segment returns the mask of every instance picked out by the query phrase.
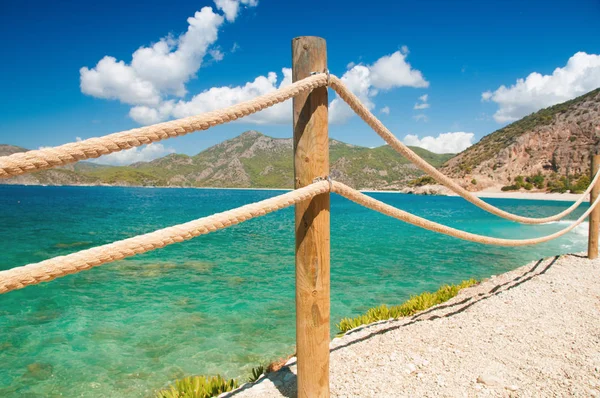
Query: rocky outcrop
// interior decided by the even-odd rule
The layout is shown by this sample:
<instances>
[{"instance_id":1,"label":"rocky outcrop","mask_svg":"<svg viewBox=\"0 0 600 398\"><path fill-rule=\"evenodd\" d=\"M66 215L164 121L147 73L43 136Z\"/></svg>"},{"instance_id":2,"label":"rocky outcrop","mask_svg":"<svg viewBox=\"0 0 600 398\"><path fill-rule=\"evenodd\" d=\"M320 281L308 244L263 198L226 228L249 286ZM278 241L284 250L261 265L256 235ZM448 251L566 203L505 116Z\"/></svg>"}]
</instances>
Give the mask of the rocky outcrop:
<instances>
[{"instance_id":1,"label":"rocky outcrop","mask_svg":"<svg viewBox=\"0 0 600 398\"><path fill-rule=\"evenodd\" d=\"M442 167L442 171L460 180L466 189L477 190L488 187L511 184L517 176L529 176L540 173L546 176L556 175L574 177L589 173L590 161L590 154L600 146L600 88L585 95L565 103L541 110L487 136L479 142L451 159Z\"/></svg>"}]
</instances>

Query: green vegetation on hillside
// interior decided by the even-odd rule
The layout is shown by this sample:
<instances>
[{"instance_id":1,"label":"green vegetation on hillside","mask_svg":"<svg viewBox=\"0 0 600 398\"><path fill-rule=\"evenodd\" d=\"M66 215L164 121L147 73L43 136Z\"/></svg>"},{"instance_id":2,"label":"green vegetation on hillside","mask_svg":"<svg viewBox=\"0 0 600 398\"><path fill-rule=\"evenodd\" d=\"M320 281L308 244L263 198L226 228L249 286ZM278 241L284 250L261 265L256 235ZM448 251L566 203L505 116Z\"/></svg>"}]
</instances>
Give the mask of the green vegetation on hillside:
<instances>
[{"instance_id":1,"label":"green vegetation on hillside","mask_svg":"<svg viewBox=\"0 0 600 398\"><path fill-rule=\"evenodd\" d=\"M239 136L211 147L193 156L181 154L173 154L148 162L141 162L127 166L108 166L87 162L83 162L27 176L23 183L64 184L95 184L145 186L164 186L246 188L293 188L293 147L292 139L278 139L266 136L256 131L248 131ZM381 189L390 186L397 187L424 174L390 147L386 145L375 148L369 148L351 145L335 140L330 140L330 163L331 175L355 187ZM450 158L452 154L436 154L421 148L411 147L411 149L437 168ZM8 154L25 151L24 147L0 146L0 151Z\"/></svg>"},{"instance_id":2,"label":"green vegetation on hillside","mask_svg":"<svg viewBox=\"0 0 600 398\"><path fill-rule=\"evenodd\" d=\"M165 180L161 179L153 174L147 173L133 169L130 167L123 166L121 167L109 167L92 170L84 174L88 176L97 178L101 183L106 184L138 185L145 186L153 185L156 186L165 185Z\"/></svg>"},{"instance_id":3,"label":"green vegetation on hillside","mask_svg":"<svg viewBox=\"0 0 600 398\"><path fill-rule=\"evenodd\" d=\"M541 189L547 189L548 192L563 193L570 191L572 193L579 194L584 192L588 187L591 181L589 175L568 176L561 176L556 173L551 174L547 178L539 173L535 175L526 177L520 176L515 177L513 184L502 187L502 191L515 191L523 188L526 190L530 190L534 188Z\"/></svg>"}]
</instances>

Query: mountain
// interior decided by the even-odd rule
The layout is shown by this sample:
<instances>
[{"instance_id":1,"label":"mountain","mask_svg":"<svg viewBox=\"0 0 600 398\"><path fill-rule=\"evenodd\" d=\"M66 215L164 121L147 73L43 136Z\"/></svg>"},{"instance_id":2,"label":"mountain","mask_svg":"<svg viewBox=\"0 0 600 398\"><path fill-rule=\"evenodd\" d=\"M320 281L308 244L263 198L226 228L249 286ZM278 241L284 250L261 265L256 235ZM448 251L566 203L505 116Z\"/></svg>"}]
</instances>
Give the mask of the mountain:
<instances>
[{"instance_id":1,"label":"mountain","mask_svg":"<svg viewBox=\"0 0 600 398\"><path fill-rule=\"evenodd\" d=\"M293 139L279 139L266 136L256 131L248 131L237 137L223 142L207 149L194 156L173 154L148 162L142 162L122 167L104 166L86 162L0 181L0 183L29 184L104 185L213 187L260 187L269 188L282 187L291 188L293 184ZM351 145L335 140L330 140L330 168L332 178L362 189L395 189L405 187L407 182L424 174L387 145L375 148L369 148ZM420 148L411 147L434 166L438 167L453 156L450 154L436 154ZM0 146L0 155L23 151L21 147Z\"/></svg>"},{"instance_id":2,"label":"mountain","mask_svg":"<svg viewBox=\"0 0 600 398\"><path fill-rule=\"evenodd\" d=\"M540 174L538 188L543 189L558 186L557 190L569 189L569 185L579 179L586 180L590 166L590 153L596 148L600 148L600 88L572 100L540 110L486 136L477 143L449 160L440 170L446 174L461 181L464 186L472 190L476 190L492 186L504 186L508 189L517 189L528 181L532 181L536 175Z\"/></svg>"}]
</instances>

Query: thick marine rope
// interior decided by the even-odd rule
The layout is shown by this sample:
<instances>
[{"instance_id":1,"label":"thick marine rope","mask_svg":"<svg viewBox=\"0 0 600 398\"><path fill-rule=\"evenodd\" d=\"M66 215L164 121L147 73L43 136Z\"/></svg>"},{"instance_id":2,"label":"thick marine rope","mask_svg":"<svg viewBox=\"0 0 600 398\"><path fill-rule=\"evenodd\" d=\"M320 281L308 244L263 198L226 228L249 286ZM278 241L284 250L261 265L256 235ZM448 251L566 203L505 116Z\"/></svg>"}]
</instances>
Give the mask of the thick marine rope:
<instances>
[{"instance_id":1,"label":"thick marine rope","mask_svg":"<svg viewBox=\"0 0 600 398\"><path fill-rule=\"evenodd\" d=\"M392 206L368 196L342 183L333 180L331 187L332 191L356 203L368 208L389 216L424 229L465 240L483 244L514 247L538 244L552 240L564 235L572 230L584 221L592 211L600 202L600 195L582 216L567 227L555 233L542 237L526 239L506 239L490 237L467 232L443 225L420 217L396 208Z\"/></svg>"},{"instance_id":2,"label":"thick marine rope","mask_svg":"<svg viewBox=\"0 0 600 398\"><path fill-rule=\"evenodd\" d=\"M498 208L482 200L462 187L453 180L442 173L419 156L395 137L375 115L361 102L359 98L350 91L340 79L333 75L330 75L330 85L336 92L354 111L359 116L381 137L395 150L437 181L473 204L493 214L506 219L526 224L541 224L559 220L568 215L582 203L593 187L598 181L600 172L596 174L586 191L575 203L565 210L555 215L541 218L535 218L516 215Z\"/></svg>"},{"instance_id":3,"label":"thick marine rope","mask_svg":"<svg viewBox=\"0 0 600 398\"><path fill-rule=\"evenodd\" d=\"M321 181L299 189L282 194L278 196L182 224L158 230L153 232L70 254L49 259L40 262L14 268L0 272L0 294L28 286L85 270L101 265L167 246L171 244L191 239L195 237L222 229L293 205L312 198L317 195L328 192L330 188L328 181Z\"/></svg>"},{"instance_id":4,"label":"thick marine rope","mask_svg":"<svg viewBox=\"0 0 600 398\"><path fill-rule=\"evenodd\" d=\"M201 130L206 130L211 127L229 122L255 113L296 96L301 93L311 91L316 88L326 86L328 81L327 73L320 73L306 78L272 92L226 108L185 118L111 134L101 137L88 139L51 148L47 148L14 154L8 156L0 157L0 179L65 165L90 158L97 158L103 155L128 149Z\"/></svg>"}]
</instances>

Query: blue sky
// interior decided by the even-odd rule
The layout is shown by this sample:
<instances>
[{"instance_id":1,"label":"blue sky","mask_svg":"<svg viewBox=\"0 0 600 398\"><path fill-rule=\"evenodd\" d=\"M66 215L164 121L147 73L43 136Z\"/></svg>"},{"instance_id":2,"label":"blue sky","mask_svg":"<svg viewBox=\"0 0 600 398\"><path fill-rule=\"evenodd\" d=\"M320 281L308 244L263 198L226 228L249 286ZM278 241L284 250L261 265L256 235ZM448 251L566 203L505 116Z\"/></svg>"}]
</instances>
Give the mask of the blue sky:
<instances>
[{"instance_id":1,"label":"blue sky","mask_svg":"<svg viewBox=\"0 0 600 398\"><path fill-rule=\"evenodd\" d=\"M351 86L398 137L438 151L466 146L513 120L540 108L571 98L600 86L600 4L599 0L555 1L337 1L225 0L172 2L148 0L142 6L129 2L108 0L103 2L6 1L1 5L0 30L4 38L1 72L0 142L32 148L55 145L132 128L144 124L208 110L215 104L224 104L278 87L283 78L282 68L290 68L290 41L295 36L316 35L327 39L330 72L350 79ZM252 128L277 137L290 137L292 129L286 107L250 121L231 124L163 142L162 146L129 156L135 161L174 151L191 154ZM364 146L382 145L382 141L357 118L338 113L329 130L332 138ZM198 29L189 33L189 18L208 6L193 22ZM150 47L164 38L165 50ZM107 56L115 57L103 67L97 63ZM215 87L222 88L197 97L193 96ZM112 163L126 162L131 158L109 159ZM466 133L438 137L441 133ZM133 55L140 47L148 51Z\"/></svg>"}]
</instances>

